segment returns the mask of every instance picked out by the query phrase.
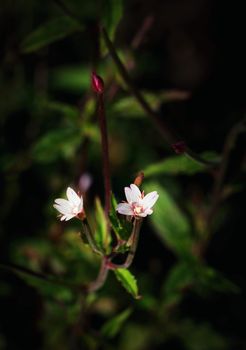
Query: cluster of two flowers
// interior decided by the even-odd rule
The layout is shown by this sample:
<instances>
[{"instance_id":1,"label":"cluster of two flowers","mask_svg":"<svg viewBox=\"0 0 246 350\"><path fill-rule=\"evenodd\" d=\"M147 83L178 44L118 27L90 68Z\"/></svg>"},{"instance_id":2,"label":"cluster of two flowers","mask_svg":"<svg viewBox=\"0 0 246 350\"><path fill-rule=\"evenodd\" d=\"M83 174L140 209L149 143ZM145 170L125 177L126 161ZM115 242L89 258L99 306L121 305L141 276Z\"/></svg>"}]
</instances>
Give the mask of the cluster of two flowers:
<instances>
[{"instance_id":1,"label":"cluster of two flowers","mask_svg":"<svg viewBox=\"0 0 246 350\"><path fill-rule=\"evenodd\" d=\"M156 191L151 192L145 196L144 195L135 184L131 184L130 187L125 187L126 202L120 203L118 204L116 209L119 214L135 217L145 217L153 213L152 208L156 202L159 196ZM66 192L67 200L65 199L59 198L55 200L54 208L58 210L60 214L60 220L63 221L63 220L67 221L75 217L83 217L84 213L83 202L83 197L78 195L72 188L68 187Z\"/></svg>"}]
</instances>

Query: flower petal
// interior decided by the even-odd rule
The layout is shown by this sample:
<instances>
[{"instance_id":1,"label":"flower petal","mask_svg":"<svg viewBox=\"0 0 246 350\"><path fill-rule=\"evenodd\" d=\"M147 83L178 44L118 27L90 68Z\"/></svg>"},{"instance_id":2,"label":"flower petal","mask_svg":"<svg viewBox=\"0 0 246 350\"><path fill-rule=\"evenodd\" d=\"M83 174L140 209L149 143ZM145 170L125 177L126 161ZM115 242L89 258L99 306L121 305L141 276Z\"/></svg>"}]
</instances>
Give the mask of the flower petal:
<instances>
[{"instance_id":1,"label":"flower petal","mask_svg":"<svg viewBox=\"0 0 246 350\"><path fill-rule=\"evenodd\" d=\"M157 192L155 191L149 193L143 198L142 203L144 207L145 208L149 208L153 207L153 206L156 202L159 196Z\"/></svg>"},{"instance_id":2,"label":"flower petal","mask_svg":"<svg viewBox=\"0 0 246 350\"><path fill-rule=\"evenodd\" d=\"M67 197L69 201L70 202L74 205L76 206L80 206L79 205L81 201L81 199L74 190L70 187L68 187L66 193Z\"/></svg>"},{"instance_id":3,"label":"flower petal","mask_svg":"<svg viewBox=\"0 0 246 350\"><path fill-rule=\"evenodd\" d=\"M71 210L72 207L69 201L61 198L57 198L59 199L55 199L55 203L64 208L64 209Z\"/></svg>"},{"instance_id":4,"label":"flower petal","mask_svg":"<svg viewBox=\"0 0 246 350\"><path fill-rule=\"evenodd\" d=\"M65 221L67 221L71 219L77 215L71 214L67 214L69 215L66 215Z\"/></svg>"},{"instance_id":5,"label":"flower petal","mask_svg":"<svg viewBox=\"0 0 246 350\"><path fill-rule=\"evenodd\" d=\"M127 203L120 203L117 205L116 212L117 210L120 214L127 215L134 215L134 213L132 209L131 205L130 205Z\"/></svg>"},{"instance_id":6,"label":"flower petal","mask_svg":"<svg viewBox=\"0 0 246 350\"><path fill-rule=\"evenodd\" d=\"M58 204L55 204L52 206L62 214L64 215L72 213L71 212L71 208L69 208L69 209L62 206Z\"/></svg>"},{"instance_id":7,"label":"flower petal","mask_svg":"<svg viewBox=\"0 0 246 350\"><path fill-rule=\"evenodd\" d=\"M134 202L138 203L141 199L141 193L139 189L135 184L131 184L130 187L125 187L125 192L126 198L129 203L134 203Z\"/></svg>"}]
</instances>

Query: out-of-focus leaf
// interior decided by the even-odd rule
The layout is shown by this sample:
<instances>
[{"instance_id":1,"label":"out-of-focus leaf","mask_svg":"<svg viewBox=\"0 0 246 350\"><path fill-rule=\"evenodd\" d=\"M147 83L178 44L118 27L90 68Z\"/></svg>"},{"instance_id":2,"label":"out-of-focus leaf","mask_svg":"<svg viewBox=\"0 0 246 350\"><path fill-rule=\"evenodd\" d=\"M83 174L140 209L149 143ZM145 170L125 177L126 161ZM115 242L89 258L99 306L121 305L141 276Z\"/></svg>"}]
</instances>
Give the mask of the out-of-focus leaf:
<instances>
[{"instance_id":1,"label":"out-of-focus leaf","mask_svg":"<svg viewBox=\"0 0 246 350\"><path fill-rule=\"evenodd\" d=\"M125 310L118 315L111 319L103 325L102 329L101 330L102 335L108 338L112 338L116 336L118 334L126 320L128 319L132 312L133 311L129 308Z\"/></svg>"},{"instance_id":2,"label":"out-of-focus leaf","mask_svg":"<svg viewBox=\"0 0 246 350\"><path fill-rule=\"evenodd\" d=\"M229 344L228 339L226 339L219 334L208 324L198 324L191 320L187 319L178 324L177 330L177 336L182 339L185 349L190 350L226 350L231 349L230 342Z\"/></svg>"},{"instance_id":3,"label":"out-of-focus leaf","mask_svg":"<svg viewBox=\"0 0 246 350\"><path fill-rule=\"evenodd\" d=\"M114 40L115 33L117 28L117 26L122 16L123 12L123 0L103 0L101 3L101 13L102 22L111 40ZM107 51L107 49L104 40L101 39L100 45L101 47L101 52L103 56Z\"/></svg>"},{"instance_id":4,"label":"out-of-focus leaf","mask_svg":"<svg viewBox=\"0 0 246 350\"><path fill-rule=\"evenodd\" d=\"M104 211L103 209L99 198L96 198L95 204L96 210L95 214L96 222L96 226L95 239L97 243L99 248L108 253L110 248L111 237L110 237L107 226L107 222Z\"/></svg>"},{"instance_id":5,"label":"out-of-focus leaf","mask_svg":"<svg viewBox=\"0 0 246 350\"><path fill-rule=\"evenodd\" d=\"M119 115L123 117L130 118L140 118L144 117L144 113L142 108L133 96L128 96L127 97L123 97L115 102L111 107L111 110L115 115ZM150 93L143 93L144 96L147 101L151 106L153 109L157 109L160 105L161 104L161 100L155 95Z\"/></svg>"},{"instance_id":6,"label":"out-of-focus leaf","mask_svg":"<svg viewBox=\"0 0 246 350\"><path fill-rule=\"evenodd\" d=\"M112 104L111 108L112 112L122 117L129 118L141 118L145 117L145 113L135 98L131 96L121 97L121 99L116 100L114 104ZM162 91L154 94L147 91L142 91L142 95L153 110L157 110L160 108L161 104L166 103L174 99L175 95L181 97L185 97L186 92L181 92L173 91L173 94L169 91ZM122 60L123 60L124 56L123 55ZM121 77L119 81L121 82Z\"/></svg>"},{"instance_id":7,"label":"out-of-focus leaf","mask_svg":"<svg viewBox=\"0 0 246 350\"><path fill-rule=\"evenodd\" d=\"M194 281L193 275L193 271L192 270L187 263L181 263L183 262L176 264L170 271L164 284L164 303L168 306L178 303L182 299L182 295L185 288L189 287Z\"/></svg>"},{"instance_id":8,"label":"out-of-focus leaf","mask_svg":"<svg viewBox=\"0 0 246 350\"><path fill-rule=\"evenodd\" d=\"M77 289L77 287L68 283L52 277L51 276L47 277L40 273L28 270L28 269L20 267L13 265L8 265L0 264L0 268L7 271L13 273L22 279L28 284L33 287L34 287L42 294L49 297L56 298L57 300L70 301L73 297L73 289Z\"/></svg>"},{"instance_id":9,"label":"out-of-focus leaf","mask_svg":"<svg viewBox=\"0 0 246 350\"><path fill-rule=\"evenodd\" d=\"M126 269L121 268L119 269L114 270L116 277L120 282L125 289L135 298L137 299L141 297L139 296L138 292L138 289L137 282L135 278L130 271Z\"/></svg>"},{"instance_id":10,"label":"out-of-focus leaf","mask_svg":"<svg viewBox=\"0 0 246 350\"><path fill-rule=\"evenodd\" d=\"M192 175L201 172L205 172L208 168L208 167L191 159L184 155L177 155L175 156L169 157L164 160L160 162L149 165L144 171L146 177L154 176L162 174L175 175L185 174L186 175ZM207 160L217 160L219 156L212 152L207 152L202 154L202 157Z\"/></svg>"},{"instance_id":11,"label":"out-of-focus leaf","mask_svg":"<svg viewBox=\"0 0 246 350\"><path fill-rule=\"evenodd\" d=\"M122 16L123 12L123 1L121 0L103 0L102 3L102 7L103 13L102 18L103 24L108 33L112 40L117 27L117 26Z\"/></svg>"},{"instance_id":12,"label":"out-of-focus leaf","mask_svg":"<svg viewBox=\"0 0 246 350\"><path fill-rule=\"evenodd\" d=\"M67 16L63 16L58 18L53 19L45 23L41 26L28 35L23 41L21 46L23 53L28 53L33 52L46 46L61 39L66 37L77 31L83 30L83 28L78 22L71 18Z\"/></svg>"},{"instance_id":13,"label":"out-of-focus leaf","mask_svg":"<svg viewBox=\"0 0 246 350\"><path fill-rule=\"evenodd\" d=\"M67 119L78 120L79 114L79 110L73 106L62 102L56 101L52 101L44 100L41 105L42 109L48 110L49 111L58 113L65 117Z\"/></svg>"},{"instance_id":14,"label":"out-of-focus leaf","mask_svg":"<svg viewBox=\"0 0 246 350\"><path fill-rule=\"evenodd\" d=\"M87 90L90 86L90 72L89 67L72 65L74 66L63 66L56 69L52 71L51 76L51 85L53 88L79 94L80 96L83 90Z\"/></svg>"},{"instance_id":15,"label":"out-of-focus leaf","mask_svg":"<svg viewBox=\"0 0 246 350\"><path fill-rule=\"evenodd\" d=\"M170 247L176 253L181 256L190 256L191 248L192 244L191 229L190 224L188 219L185 215L179 208L169 193L161 186L157 183L152 182L145 185L146 194L147 193L155 190L159 193L159 197L154 207L153 213L150 218L151 222L159 235L162 241Z\"/></svg>"},{"instance_id":16,"label":"out-of-focus leaf","mask_svg":"<svg viewBox=\"0 0 246 350\"><path fill-rule=\"evenodd\" d=\"M74 154L77 147L80 143L82 138L82 134L79 129L74 127L70 128L62 128L55 130L50 131L38 140L33 149L32 154L33 158L38 162L44 163L48 163L53 161L59 158L70 158Z\"/></svg>"},{"instance_id":17,"label":"out-of-focus leaf","mask_svg":"<svg viewBox=\"0 0 246 350\"><path fill-rule=\"evenodd\" d=\"M200 263L200 262L193 259L193 261L187 262L180 262L175 265L170 272L164 284L164 304L168 306L180 302L182 298L184 290L190 287L199 294L206 295L212 292L233 293L239 293L239 288L235 284L224 277L217 271L210 267Z\"/></svg>"},{"instance_id":18,"label":"out-of-focus leaf","mask_svg":"<svg viewBox=\"0 0 246 350\"><path fill-rule=\"evenodd\" d=\"M131 234L132 228L132 224L123 218L118 217L116 210L117 204L117 202L113 194L111 196L111 209L109 214L109 218L113 229L116 235L119 239L125 240L127 241Z\"/></svg>"},{"instance_id":19,"label":"out-of-focus leaf","mask_svg":"<svg viewBox=\"0 0 246 350\"><path fill-rule=\"evenodd\" d=\"M194 266L193 265L194 271L194 283L197 281L196 287L197 291L201 294L207 294L212 292L231 293L238 293L240 292L240 288L235 284L231 281L226 278L218 271L208 266L199 264Z\"/></svg>"}]
</instances>

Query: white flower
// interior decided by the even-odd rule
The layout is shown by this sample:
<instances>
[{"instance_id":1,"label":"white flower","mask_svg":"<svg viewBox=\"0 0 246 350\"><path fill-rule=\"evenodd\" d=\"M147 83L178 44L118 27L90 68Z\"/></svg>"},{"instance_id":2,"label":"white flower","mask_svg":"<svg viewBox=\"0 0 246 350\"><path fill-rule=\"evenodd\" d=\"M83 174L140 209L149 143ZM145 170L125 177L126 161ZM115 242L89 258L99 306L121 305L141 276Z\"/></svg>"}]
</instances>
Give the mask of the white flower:
<instances>
[{"instance_id":1,"label":"white flower","mask_svg":"<svg viewBox=\"0 0 246 350\"><path fill-rule=\"evenodd\" d=\"M120 214L132 216L137 217L145 217L148 215L152 214L153 212L152 208L159 196L157 192L155 191L151 192L145 196L143 192L141 193L139 189L135 184L131 184L130 187L125 187L125 193L127 201L127 202L122 203L118 204L116 209Z\"/></svg>"},{"instance_id":2,"label":"white flower","mask_svg":"<svg viewBox=\"0 0 246 350\"><path fill-rule=\"evenodd\" d=\"M61 214L61 221L65 220L66 221L70 220L71 218L76 217L83 212L83 200L82 195L80 198L78 195L72 188L68 187L66 193L68 200L66 200L61 198L55 199L55 204L53 205L55 209L57 209Z\"/></svg>"}]
</instances>

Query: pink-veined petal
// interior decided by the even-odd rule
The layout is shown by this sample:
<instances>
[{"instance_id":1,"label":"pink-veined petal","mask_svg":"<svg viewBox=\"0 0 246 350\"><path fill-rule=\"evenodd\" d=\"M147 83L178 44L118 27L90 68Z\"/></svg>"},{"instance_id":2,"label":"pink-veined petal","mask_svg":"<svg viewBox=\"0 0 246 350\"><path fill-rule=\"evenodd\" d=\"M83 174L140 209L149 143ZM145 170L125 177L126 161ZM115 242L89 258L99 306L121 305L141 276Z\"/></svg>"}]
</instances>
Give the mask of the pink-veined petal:
<instances>
[{"instance_id":1,"label":"pink-veined petal","mask_svg":"<svg viewBox=\"0 0 246 350\"><path fill-rule=\"evenodd\" d=\"M134 213L131 206L127 203L119 203L117 206L116 210L121 214L126 215L134 215Z\"/></svg>"},{"instance_id":2,"label":"pink-veined petal","mask_svg":"<svg viewBox=\"0 0 246 350\"><path fill-rule=\"evenodd\" d=\"M68 187L66 193L68 199L73 205L78 206L79 206L79 205L81 201L81 199L74 190L70 187Z\"/></svg>"},{"instance_id":3,"label":"pink-veined petal","mask_svg":"<svg viewBox=\"0 0 246 350\"><path fill-rule=\"evenodd\" d=\"M144 207L145 208L149 208L153 207L153 206L156 202L159 196L157 192L155 191L149 193L143 198L142 203Z\"/></svg>"}]
</instances>

